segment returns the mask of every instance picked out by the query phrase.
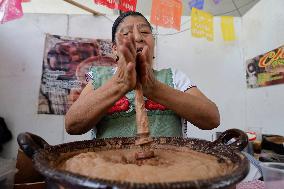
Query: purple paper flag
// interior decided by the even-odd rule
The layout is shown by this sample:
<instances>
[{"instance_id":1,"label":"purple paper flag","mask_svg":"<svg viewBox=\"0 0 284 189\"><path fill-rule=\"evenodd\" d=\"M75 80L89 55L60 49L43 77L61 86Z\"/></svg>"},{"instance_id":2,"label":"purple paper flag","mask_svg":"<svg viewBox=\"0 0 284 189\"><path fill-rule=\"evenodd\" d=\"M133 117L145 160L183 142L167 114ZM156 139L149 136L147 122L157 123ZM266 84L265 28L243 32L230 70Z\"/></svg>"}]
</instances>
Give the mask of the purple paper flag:
<instances>
[{"instance_id":1,"label":"purple paper flag","mask_svg":"<svg viewBox=\"0 0 284 189\"><path fill-rule=\"evenodd\" d=\"M213 0L215 4L219 4L221 1L222 0Z\"/></svg>"},{"instance_id":2,"label":"purple paper flag","mask_svg":"<svg viewBox=\"0 0 284 189\"><path fill-rule=\"evenodd\" d=\"M192 7L194 7L201 10L202 9L203 9L204 4L204 0L190 0L188 4L191 11Z\"/></svg>"}]
</instances>

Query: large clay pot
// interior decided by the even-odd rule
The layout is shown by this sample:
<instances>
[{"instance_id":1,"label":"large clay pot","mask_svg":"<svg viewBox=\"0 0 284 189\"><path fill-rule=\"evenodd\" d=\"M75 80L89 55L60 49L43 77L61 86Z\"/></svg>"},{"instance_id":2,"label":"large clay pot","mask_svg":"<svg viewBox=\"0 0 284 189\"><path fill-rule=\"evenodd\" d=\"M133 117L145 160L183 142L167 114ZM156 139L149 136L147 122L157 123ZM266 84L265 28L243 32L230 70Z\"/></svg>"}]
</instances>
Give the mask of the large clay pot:
<instances>
[{"instance_id":1,"label":"large clay pot","mask_svg":"<svg viewBox=\"0 0 284 189\"><path fill-rule=\"evenodd\" d=\"M236 168L229 174L219 177L201 180L178 182L144 183L134 183L123 181L107 180L96 178L91 178L59 169L57 167L60 162L62 162L62 157L89 151L96 151L96 149L104 150L117 149L125 149L135 145L135 137L125 138L98 139L94 140L82 141L68 143L52 146L40 137L30 133L23 133L18 136L18 142L21 148L28 156L32 158L35 169L45 176L47 180L49 188L67 188L76 189L99 188L166 188L213 189L219 189L232 188L246 176L249 170L249 163L247 159L240 151L247 146L248 141L247 136L245 133L237 129L232 129L224 132L216 141L212 142L196 139L188 138L166 137L154 138L153 144L157 146L162 145L170 145L177 149L183 147L203 153L210 154L217 157L221 161L228 158Z\"/></svg>"}]
</instances>

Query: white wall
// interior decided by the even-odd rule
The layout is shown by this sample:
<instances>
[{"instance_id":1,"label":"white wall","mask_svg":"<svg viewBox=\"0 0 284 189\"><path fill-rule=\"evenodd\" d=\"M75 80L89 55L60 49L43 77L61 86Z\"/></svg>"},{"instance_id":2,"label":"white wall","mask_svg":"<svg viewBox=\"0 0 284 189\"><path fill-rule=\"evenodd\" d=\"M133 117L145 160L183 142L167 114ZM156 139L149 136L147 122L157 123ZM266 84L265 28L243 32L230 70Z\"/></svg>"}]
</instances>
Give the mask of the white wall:
<instances>
[{"instance_id":1,"label":"white wall","mask_svg":"<svg viewBox=\"0 0 284 189\"><path fill-rule=\"evenodd\" d=\"M235 27L237 38L237 40L232 42L224 42L221 36L220 18L215 16L214 25L215 38L213 42L209 42L205 39L193 38L189 30L176 35L170 35L164 36L163 34L177 32L159 28L159 33L163 35L158 35L157 55L158 53L157 59L158 67L162 67L173 66L185 72L197 85L200 90L218 105L221 117L221 124L217 129L210 131L202 131L191 125L189 125L189 136L211 140L212 134L216 131L223 131L229 128L245 128L245 106L244 102L245 98L245 83L244 72L242 67L243 63L242 53L240 43L241 19L235 16ZM186 22L190 17L183 17L182 23L187 23L183 25L181 30L184 30L190 27L190 22Z\"/></svg>"},{"instance_id":2,"label":"white wall","mask_svg":"<svg viewBox=\"0 0 284 189\"><path fill-rule=\"evenodd\" d=\"M14 137L12 141L5 144L4 149L1 155L8 157L16 157L17 149L17 145L16 138L19 133L24 132L32 132L44 138L51 144L57 144L77 139L90 138L87 136L72 137L66 134L64 127L64 117L55 115L37 115L37 109L38 95L41 77L45 33L56 34L66 36L66 35L83 37L104 38L111 36L111 28L112 22L104 17L96 17L87 15L83 16L75 16L43 14L27 14L21 19L9 22L0 26L0 112L0 116L5 118L5 120Z\"/></svg>"},{"instance_id":3,"label":"white wall","mask_svg":"<svg viewBox=\"0 0 284 189\"><path fill-rule=\"evenodd\" d=\"M41 135L45 138L47 138L50 143L55 144L63 142L63 116L58 116L40 115L36 114L37 110L37 101L39 89L43 56L44 38L44 32L52 33L56 33L60 35L66 35L67 27L67 15L48 15L50 16L42 15L25 15L23 19L12 21L0 26L0 112L0 116L4 117L6 122L14 137L12 142L5 145L3 154L6 156L11 156L15 157L17 151L16 138L17 134L26 131Z\"/></svg>"},{"instance_id":4,"label":"white wall","mask_svg":"<svg viewBox=\"0 0 284 189\"><path fill-rule=\"evenodd\" d=\"M284 0L274 0L272 1L262 0L242 18L242 45L244 53L244 60L246 60L274 49L284 44L284 37L283 33L284 29ZM264 128L264 132L284 135L284 114L283 110L284 104L283 96L284 92L284 84L254 89L246 89L246 122L247 126L259 126Z\"/></svg>"}]
</instances>

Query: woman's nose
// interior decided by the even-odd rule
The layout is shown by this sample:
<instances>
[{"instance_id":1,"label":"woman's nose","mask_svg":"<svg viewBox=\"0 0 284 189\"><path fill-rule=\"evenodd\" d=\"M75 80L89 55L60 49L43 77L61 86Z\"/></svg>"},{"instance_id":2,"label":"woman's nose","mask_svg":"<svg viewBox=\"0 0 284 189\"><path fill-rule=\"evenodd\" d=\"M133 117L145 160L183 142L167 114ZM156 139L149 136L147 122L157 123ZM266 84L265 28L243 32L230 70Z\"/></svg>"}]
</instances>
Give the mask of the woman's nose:
<instances>
[{"instance_id":1,"label":"woman's nose","mask_svg":"<svg viewBox=\"0 0 284 189\"><path fill-rule=\"evenodd\" d=\"M136 42L142 42L143 41L143 37L140 32L139 30L135 29L134 30L134 37Z\"/></svg>"}]
</instances>

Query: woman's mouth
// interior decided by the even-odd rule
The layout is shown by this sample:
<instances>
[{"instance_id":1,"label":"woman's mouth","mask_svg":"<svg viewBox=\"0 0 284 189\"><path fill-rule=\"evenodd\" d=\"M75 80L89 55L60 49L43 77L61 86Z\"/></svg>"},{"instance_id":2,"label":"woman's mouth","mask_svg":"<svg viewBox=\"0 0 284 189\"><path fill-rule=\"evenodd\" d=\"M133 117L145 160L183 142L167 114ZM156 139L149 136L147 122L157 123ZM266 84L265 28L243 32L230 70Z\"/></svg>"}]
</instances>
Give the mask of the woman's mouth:
<instances>
[{"instance_id":1,"label":"woman's mouth","mask_svg":"<svg viewBox=\"0 0 284 189\"><path fill-rule=\"evenodd\" d=\"M141 47L142 48L137 48L136 51L137 54L142 53L143 48Z\"/></svg>"}]
</instances>

